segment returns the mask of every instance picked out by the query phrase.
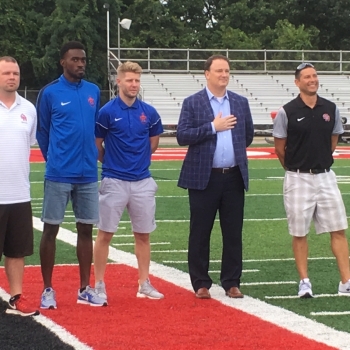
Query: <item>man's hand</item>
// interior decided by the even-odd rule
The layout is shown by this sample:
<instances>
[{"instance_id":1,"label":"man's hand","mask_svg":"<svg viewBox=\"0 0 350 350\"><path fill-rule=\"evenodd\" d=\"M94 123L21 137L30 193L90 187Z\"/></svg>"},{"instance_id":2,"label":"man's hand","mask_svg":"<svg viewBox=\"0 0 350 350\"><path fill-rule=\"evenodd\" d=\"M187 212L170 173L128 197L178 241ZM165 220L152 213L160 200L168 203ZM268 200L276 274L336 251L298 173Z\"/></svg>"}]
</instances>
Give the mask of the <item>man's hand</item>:
<instances>
[{"instance_id":1,"label":"man's hand","mask_svg":"<svg viewBox=\"0 0 350 350\"><path fill-rule=\"evenodd\" d=\"M214 127L217 132L228 130L234 128L234 127L237 122L237 118L233 115L229 115L225 117L222 117L222 112L219 112L217 116L215 117L213 121Z\"/></svg>"}]
</instances>

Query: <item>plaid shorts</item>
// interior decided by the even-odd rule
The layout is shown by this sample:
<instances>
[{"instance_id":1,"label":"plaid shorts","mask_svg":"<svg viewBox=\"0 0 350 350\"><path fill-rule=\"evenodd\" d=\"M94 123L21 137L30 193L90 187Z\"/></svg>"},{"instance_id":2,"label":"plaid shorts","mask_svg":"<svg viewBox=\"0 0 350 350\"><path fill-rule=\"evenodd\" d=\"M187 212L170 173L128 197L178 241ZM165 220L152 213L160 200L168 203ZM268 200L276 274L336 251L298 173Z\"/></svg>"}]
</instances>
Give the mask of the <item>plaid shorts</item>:
<instances>
[{"instance_id":1,"label":"plaid shorts","mask_svg":"<svg viewBox=\"0 0 350 350\"><path fill-rule=\"evenodd\" d=\"M284 204L287 216L289 232L292 236L302 237L308 234L310 228L311 220L313 220L317 234L328 232L332 232L346 229L348 226L345 208L337 183L335 172L331 170L328 172L317 174L302 173L286 171L284 181Z\"/></svg>"}]
</instances>

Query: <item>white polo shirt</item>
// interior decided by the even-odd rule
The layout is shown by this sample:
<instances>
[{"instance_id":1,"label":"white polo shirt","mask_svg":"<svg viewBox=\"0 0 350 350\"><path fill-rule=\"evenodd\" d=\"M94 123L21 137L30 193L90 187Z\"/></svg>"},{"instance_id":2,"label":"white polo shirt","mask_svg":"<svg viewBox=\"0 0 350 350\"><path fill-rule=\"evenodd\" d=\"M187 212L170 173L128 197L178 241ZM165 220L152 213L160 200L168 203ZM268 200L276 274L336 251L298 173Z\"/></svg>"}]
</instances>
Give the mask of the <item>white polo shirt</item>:
<instances>
[{"instance_id":1,"label":"white polo shirt","mask_svg":"<svg viewBox=\"0 0 350 350\"><path fill-rule=\"evenodd\" d=\"M33 104L16 93L16 99L13 105L8 109L0 100L0 204L22 203L30 201L30 187L29 176L30 168L29 164L30 146L35 144L36 126L37 123L36 110Z\"/></svg>"}]
</instances>

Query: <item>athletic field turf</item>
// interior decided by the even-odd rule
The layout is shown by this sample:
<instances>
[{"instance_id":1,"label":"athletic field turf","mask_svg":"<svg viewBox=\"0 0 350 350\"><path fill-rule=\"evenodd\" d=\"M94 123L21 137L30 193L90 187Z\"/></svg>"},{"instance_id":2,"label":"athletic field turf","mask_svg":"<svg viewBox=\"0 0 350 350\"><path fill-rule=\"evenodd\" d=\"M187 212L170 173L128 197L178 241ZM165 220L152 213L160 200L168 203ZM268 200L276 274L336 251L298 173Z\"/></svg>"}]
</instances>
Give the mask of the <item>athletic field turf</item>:
<instances>
[{"instance_id":1,"label":"athletic field turf","mask_svg":"<svg viewBox=\"0 0 350 350\"><path fill-rule=\"evenodd\" d=\"M250 189L246 196L245 216L243 236L244 260L241 290L246 296L243 300L233 300L225 297L222 289L216 285L211 289L213 300L197 300L191 290L187 270L187 248L189 217L187 192L176 185L185 149L179 148L158 149L151 167L153 177L158 184L156 221L158 229L151 235L152 249L152 282L166 297L162 301L136 299L137 283L136 261L133 253L133 238L128 217L125 212L118 231L114 236L110 252L110 264L107 269L107 289L110 305L104 309L75 304L78 285L78 273L74 245L76 240L74 219L71 207L67 208L65 220L57 244L56 267L54 273L54 287L57 291L58 310L46 310L36 320L0 314L0 349L184 349L221 349L229 347L235 349L328 349L333 348L350 349L350 298L337 296L339 277L335 260L331 252L328 234L316 236L312 227L309 237L309 272L315 298L302 300L296 297L298 286L298 276L295 268L283 205L282 191L283 171L271 148L249 148ZM35 150L32 157L31 172L32 201L35 232L35 254L27 259L24 290L25 294L39 303L42 286L38 250L42 227L40 219L43 191L44 166ZM350 189L349 162L350 148L341 147L336 154L334 168L347 210L350 208ZM211 247L210 273L215 283L219 283L221 245L220 228L217 220L212 234ZM0 309L5 310L8 288L3 268L0 268Z\"/></svg>"}]
</instances>

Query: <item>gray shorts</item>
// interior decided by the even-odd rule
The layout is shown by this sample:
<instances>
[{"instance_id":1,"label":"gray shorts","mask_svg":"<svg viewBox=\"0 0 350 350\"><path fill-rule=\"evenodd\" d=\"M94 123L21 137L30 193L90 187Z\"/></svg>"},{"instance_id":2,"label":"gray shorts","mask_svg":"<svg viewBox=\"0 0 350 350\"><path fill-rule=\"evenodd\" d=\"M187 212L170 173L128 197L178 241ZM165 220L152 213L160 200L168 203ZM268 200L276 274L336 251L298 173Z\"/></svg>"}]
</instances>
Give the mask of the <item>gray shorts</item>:
<instances>
[{"instance_id":1,"label":"gray shorts","mask_svg":"<svg viewBox=\"0 0 350 350\"><path fill-rule=\"evenodd\" d=\"M118 225L124 210L126 207L130 218L133 232L142 233L149 233L155 230L156 226L155 219L155 208L156 210L155 195L158 187L154 179L150 177L139 181L127 181L111 178L104 178L101 182L99 193L99 221L98 228L104 231L113 233L117 231Z\"/></svg>"},{"instance_id":2,"label":"gray shorts","mask_svg":"<svg viewBox=\"0 0 350 350\"><path fill-rule=\"evenodd\" d=\"M303 237L309 232L311 221L313 220L317 234L342 230L348 228L346 213L341 194L338 187L335 172L331 171L315 175L306 173L301 173L286 171L284 181L284 204L287 215L289 232L292 236Z\"/></svg>"}]
</instances>

